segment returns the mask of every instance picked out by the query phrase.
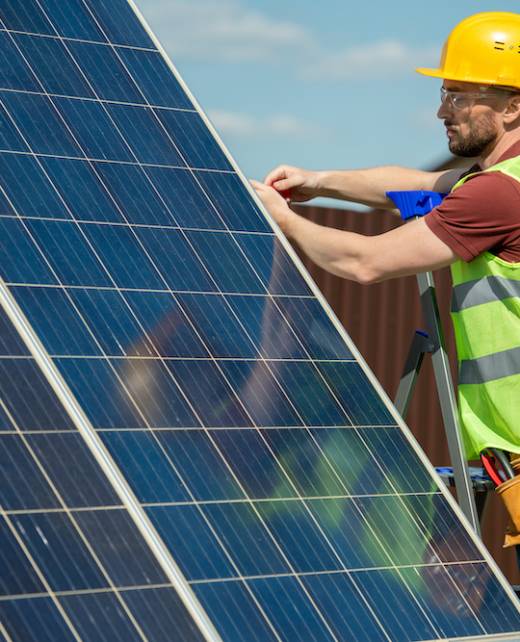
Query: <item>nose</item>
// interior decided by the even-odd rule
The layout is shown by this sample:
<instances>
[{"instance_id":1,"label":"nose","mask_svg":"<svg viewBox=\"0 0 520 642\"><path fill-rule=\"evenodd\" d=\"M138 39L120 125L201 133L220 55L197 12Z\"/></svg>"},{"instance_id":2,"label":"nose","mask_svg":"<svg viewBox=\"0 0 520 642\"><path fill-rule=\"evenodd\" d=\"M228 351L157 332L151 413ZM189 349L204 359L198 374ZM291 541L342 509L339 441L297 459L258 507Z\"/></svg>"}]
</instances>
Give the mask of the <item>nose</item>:
<instances>
[{"instance_id":1,"label":"nose","mask_svg":"<svg viewBox=\"0 0 520 642\"><path fill-rule=\"evenodd\" d=\"M442 119L444 119L451 111L450 106L451 108L450 101L448 100L443 101L445 102L441 102L436 114L437 118Z\"/></svg>"}]
</instances>

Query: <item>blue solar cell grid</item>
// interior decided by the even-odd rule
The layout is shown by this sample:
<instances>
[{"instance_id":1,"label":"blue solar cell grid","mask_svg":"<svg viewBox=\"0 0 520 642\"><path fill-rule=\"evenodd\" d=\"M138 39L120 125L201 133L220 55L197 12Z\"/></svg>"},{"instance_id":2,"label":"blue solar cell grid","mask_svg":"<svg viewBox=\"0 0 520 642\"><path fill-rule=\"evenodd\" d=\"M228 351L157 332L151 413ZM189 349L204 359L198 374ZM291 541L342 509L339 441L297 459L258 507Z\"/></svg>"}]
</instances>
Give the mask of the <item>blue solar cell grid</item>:
<instances>
[{"instance_id":1,"label":"blue solar cell grid","mask_svg":"<svg viewBox=\"0 0 520 642\"><path fill-rule=\"evenodd\" d=\"M0 314L0 559L0 631L9 640L144 640L202 640L201 629L182 601L164 561L155 556L132 512L99 462L101 452L109 453L117 476L127 483L146 524L157 532L184 577L182 584L200 604L222 640L431 640L519 631L519 610L464 527L251 196L238 173L127 0L0 0L0 217L1 275L8 288L11 316L19 308L51 359L45 374L5 313ZM73 422L48 381L56 375L63 379L90 423L96 448L87 445L85 426Z\"/></svg>"}]
</instances>

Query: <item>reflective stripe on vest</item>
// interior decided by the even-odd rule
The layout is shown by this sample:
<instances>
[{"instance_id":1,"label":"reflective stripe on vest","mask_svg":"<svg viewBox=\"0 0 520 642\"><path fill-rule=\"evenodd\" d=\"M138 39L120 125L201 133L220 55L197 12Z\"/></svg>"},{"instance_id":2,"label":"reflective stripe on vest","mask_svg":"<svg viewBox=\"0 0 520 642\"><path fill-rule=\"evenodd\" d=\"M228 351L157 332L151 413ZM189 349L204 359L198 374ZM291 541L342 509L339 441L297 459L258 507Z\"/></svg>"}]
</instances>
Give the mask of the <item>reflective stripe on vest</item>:
<instances>
[{"instance_id":1,"label":"reflective stripe on vest","mask_svg":"<svg viewBox=\"0 0 520 642\"><path fill-rule=\"evenodd\" d=\"M452 297L452 312L458 312L465 309L499 300L503 300L507 298L520 298L520 280L515 280L497 276L488 276L477 280L454 285Z\"/></svg>"},{"instance_id":2,"label":"reflective stripe on vest","mask_svg":"<svg viewBox=\"0 0 520 642\"><path fill-rule=\"evenodd\" d=\"M519 347L474 359L461 360L459 372L459 385L472 384L479 384L517 374L520 374L520 347Z\"/></svg>"},{"instance_id":3,"label":"reflective stripe on vest","mask_svg":"<svg viewBox=\"0 0 520 642\"><path fill-rule=\"evenodd\" d=\"M486 252L469 262L457 261L451 267L453 282L452 312L459 363L459 384L458 389L461 424L468 459L476 459L483 448L494 447L520 453L520 263L508 263ZM520 182L520 156L502 162L484 171L500 171ZM460 180L452 189L457 189L470 175Z\"/></svg>"}]
</instances>

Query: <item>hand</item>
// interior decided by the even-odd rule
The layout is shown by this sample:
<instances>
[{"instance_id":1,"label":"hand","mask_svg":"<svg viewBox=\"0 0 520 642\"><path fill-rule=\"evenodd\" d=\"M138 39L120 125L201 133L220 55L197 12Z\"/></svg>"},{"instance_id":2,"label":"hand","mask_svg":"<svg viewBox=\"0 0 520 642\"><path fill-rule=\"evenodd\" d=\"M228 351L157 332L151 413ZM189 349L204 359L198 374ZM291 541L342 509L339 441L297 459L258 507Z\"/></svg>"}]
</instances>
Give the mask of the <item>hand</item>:
<instances>
[{"instance_id":1,"label":"hand","mask_svg":"<svg viewBox=\"0 0 520 642\"><path fill-rule=\"evenodd\" d=\"M286 165L281 165L271 171L264 180L265 184L273 188L281 194L284 198L299 202L303 202L319 195L319 186L318 184L319 172L310 171Z\"/></svg>"},{"instance_id":2,"label":"hand","mask_svg":"<svg viewBox=\"0 0 520 642\"><path fill-rule=\"evenodd\" d=\"M283 233L289 236L289 230L291 219L297 216L288 206L286 199L278 193L275 189L256 180L250 180L251 184L256 191L258 196L265 207L279 226Z\"/></svg>"}]
</instances>

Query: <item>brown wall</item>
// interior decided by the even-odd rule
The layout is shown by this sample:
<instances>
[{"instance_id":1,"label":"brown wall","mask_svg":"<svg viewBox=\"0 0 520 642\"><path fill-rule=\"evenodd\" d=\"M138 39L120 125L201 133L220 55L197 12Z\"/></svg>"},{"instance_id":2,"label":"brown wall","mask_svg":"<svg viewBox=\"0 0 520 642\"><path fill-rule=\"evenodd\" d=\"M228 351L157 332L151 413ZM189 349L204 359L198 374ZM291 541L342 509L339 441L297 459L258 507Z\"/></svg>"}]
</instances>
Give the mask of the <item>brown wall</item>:
<instances>
[{"instance_id":1,"label":"brown wall","mask_svg":"<svg viewBox=\"0 0 520 642\"><path fill-rule=\"evenodd\" d=\"M325 272L302 257L307 268L389 396L394 398L414 330L424 328L415 277L406 277L369 286L364 286L341 279ZM449 458L430 358L425 358L407 419L410 428L434 465L449 465ZM298 210L315 222L368 235L379 234L399 224L399 218L387 212L354 212L336 209L301 206ZM520 580L513 551L501 547L506 520L505 510L494 494L488 498L484 516L483 540L510 581L517 584ZM454 342L449 315L450 278L446 269L436 272L437 294L454 375L455 354Z\"/></svg>"}]
</instances>

